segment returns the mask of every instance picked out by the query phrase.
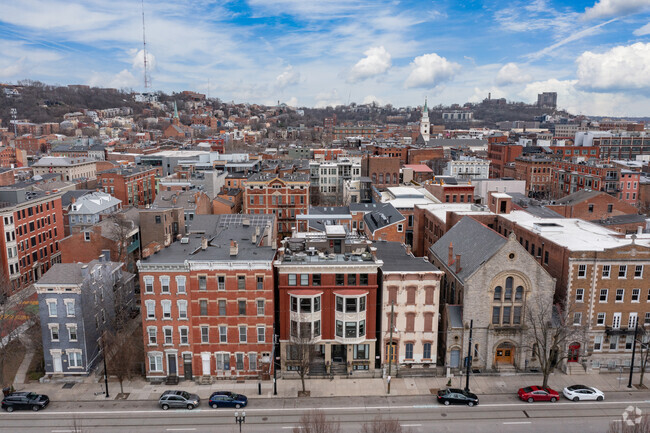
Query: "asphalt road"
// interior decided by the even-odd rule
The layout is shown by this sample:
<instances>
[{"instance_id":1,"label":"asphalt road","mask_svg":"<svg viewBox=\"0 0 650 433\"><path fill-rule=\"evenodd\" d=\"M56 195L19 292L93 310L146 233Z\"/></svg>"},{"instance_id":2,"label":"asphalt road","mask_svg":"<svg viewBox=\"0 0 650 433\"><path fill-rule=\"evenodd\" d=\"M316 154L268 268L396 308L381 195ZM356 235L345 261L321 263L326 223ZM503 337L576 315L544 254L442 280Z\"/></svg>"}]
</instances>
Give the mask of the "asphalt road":
<instances>
[{"instance_id":1,"label":"asphalt road","mask_svg":"<svg viewBox=\"0 0 650 433\"><path fill-rule=\"evenodd\" d=\"M474 408L439 405L433 397L384 397L285 399L250 399L246 412L246 422L242 427L242 432L258 433L291 432L302 414L314 408L322 409L330 420L339 420L343 432L358 432L364 422L372 422L380 416L398 419L401 425L413 432L483 432L487 433L534 432L606 432L610 422L621 419L622 412L631 404L650 414L650 393L610 392L604 402L570 402L564 399L556 403L521 403L515 396L501 395L480 395L481 404ZM0 413L0 432L38 433L161 432L239 432L239 426L235 424L234 409L211 409L202 400L202 407L190 411L186 409L163 411L152 401L107 401L103 402L54 402L46 409L40 412L22 411L11 413Z\"/></svg>"}]
</instances>

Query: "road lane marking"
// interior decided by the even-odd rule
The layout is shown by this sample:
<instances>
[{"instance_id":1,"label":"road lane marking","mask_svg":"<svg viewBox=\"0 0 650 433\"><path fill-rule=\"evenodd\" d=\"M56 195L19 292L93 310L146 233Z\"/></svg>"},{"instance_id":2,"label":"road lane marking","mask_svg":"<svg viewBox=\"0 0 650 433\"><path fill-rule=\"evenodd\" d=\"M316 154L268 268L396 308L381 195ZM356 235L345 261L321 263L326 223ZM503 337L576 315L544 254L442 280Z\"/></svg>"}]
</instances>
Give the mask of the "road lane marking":
<instances>
[{"instance_id":1,"label":"road lane marking","mask_svg":"<svg viewBox=\"0 0 650 433\"><path fill-rule=\"evenodd\" d=\"M530 424L533 422L527 421L524 421L520 422L503 422L504 425L513 425L526 424Z\"/></svg>"},{"instance_id":2,"label":"road lane marking","mask_svg":"<svg viewBox=\"0 0 650 433\"><path fill-rule=\"evenodd\" d=\"M194 431L197 429L195 428L167 428L166 431Z\"/></svg>"},{"instance_id":3,"label":"road lane marking","mask_svg":"<svg viewBox=\"0 0 650 433\"><path fill-rule=\"evenodd\" d=\"M423 425L421 424L400 424L401 427L420 427Z\"/></svg>"},{"instance_id":4,"label":"road lane marking","mask_svg":"<svg viewBox=\"0 0 650 433\"><path fill-rule=\"evenodd\" d=\"M53 430L50 432L55 433L72 433L75 431L73 430Z\"/></svg>"}]
</instances>

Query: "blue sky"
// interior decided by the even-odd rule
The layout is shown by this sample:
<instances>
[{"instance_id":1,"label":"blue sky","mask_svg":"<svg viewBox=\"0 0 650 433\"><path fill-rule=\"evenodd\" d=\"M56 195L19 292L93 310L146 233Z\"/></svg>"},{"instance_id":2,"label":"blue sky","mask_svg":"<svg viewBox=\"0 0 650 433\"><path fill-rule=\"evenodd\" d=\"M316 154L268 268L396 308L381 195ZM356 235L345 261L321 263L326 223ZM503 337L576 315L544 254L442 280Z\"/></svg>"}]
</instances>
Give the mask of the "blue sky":
<instances>
[{"instance_id":1,"label":"blue sky","mask_svg":"<svg viewBox=\"0 0 650 433\"><path fill-rule=\"evenodd\" d=\"M259 0L237 1L177 0L144 0L152 89L166 91L197 90L228 101L273 104L279 100L297 106L323 106L351 102L363 103L373 101L401 106L418 106L427 96L431 105L480 101L490 92L492 96L533 103L540 91L558 91L558 105L577 114L632 116L650 116L650 0L504 1L489 0L441 1ZM139 0L0 0L0 82L13 82L28 78L52 84L88 84L98 86L143 89L141 5Z\"/></svg>"}]
</instances>

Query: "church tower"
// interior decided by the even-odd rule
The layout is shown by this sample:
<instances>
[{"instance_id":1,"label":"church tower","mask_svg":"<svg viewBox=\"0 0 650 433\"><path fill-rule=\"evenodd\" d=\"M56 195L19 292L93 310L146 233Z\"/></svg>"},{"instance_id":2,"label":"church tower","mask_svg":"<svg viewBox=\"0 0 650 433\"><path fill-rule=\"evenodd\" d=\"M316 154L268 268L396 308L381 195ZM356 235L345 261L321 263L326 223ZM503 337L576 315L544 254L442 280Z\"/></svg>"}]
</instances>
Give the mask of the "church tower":
<instances>
[{"instance_id":1,"label":"church tower","mask_svg":"<svg viewBox=\"0 0 650 433\"><path fill-rule=\"evenodd\" d=\"M177 107L176 101L174 101L174 113L172 121L172 124L179 126L180 124L180 120Z\"/></svg>"},{"instance_id":2,"label":"church tower","mask_svg":"<svg viewBox=\"0 0 650 433\"><path fill-rule=\"evenodd\" d=\"M430 138L430 125L428 109L427 100L425 97L425 102L420 123L420 133L423 139L428 142Z\"/></svg>"}]
</instances>

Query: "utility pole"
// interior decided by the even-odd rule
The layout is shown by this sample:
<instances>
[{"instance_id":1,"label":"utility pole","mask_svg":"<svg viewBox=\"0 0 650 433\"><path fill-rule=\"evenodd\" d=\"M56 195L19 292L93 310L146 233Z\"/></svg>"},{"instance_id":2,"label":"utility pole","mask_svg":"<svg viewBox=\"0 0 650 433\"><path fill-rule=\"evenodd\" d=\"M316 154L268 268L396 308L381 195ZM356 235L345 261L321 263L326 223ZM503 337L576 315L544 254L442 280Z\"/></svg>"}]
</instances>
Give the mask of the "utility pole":
<instances>
[{"instance_id":1,"label":"utility pole","mask_svg":"<svg viewBox=\"0 0 650 433\"><path fill-rule=\"evenodd\" d=\"M388 376L387 393L390 394L391 375L392 359L394 354L393 341L394 317L394 301L391 301L391 312L390 329L389 331L390 333L388 353L389 362L388 367Z\"/></svg>"},{"instance_id":2,"label":"utility pole","mask_svg":"<svg viewBox=\"0 0 650 433\"><path fill-rule=\"evenodd\" d=\"M277 373L276 356L276 346L277 344L275 330L275 324L274 322L273 329L273 348L272 352L273 360L272 358L273 366L273 396L277 395L277 378L276 371Z\"/></svg>"},{"instance_id":3,"label":"utility pole","mask_svg":"<svg viewBox=\"0 0 650 433\"><path fill-rule=\"evenodd\" d=\"M632 355L630 370L629 377L628 388L632 388L633 372L635 356L636 345L636 341L638 333L638 318L637 321L635 325L635 329L633 342Z\"/></svg>"},{"instance_id":4,"label":"utility pole","mask_svg":"<svg viewBox=\"0 0 650 433\"><path fill-rule=\"evenodd\" d=\"M102 338L102 342L103 362L104 369L105 393L105 398L109 398L108 382L107 378L108 376L107 372L106 355L107 357L105 346L105 332Z\"/></svg>"},{"instance_id":5,"label":"utility pole","mask_svg":"<svg viewBox=\"0 0 650 433\"><path fill-rule=\"evenodd\" d=\"M470 322L470 332L469 336L468 349L466 361L467 365L466 366L466 380L465 391L468 392L470 391L469 384L469 379L471 362L472 356L471 357L472 349L472 342L473 322L473 318Z\"/></svg>"}]
</instances>

